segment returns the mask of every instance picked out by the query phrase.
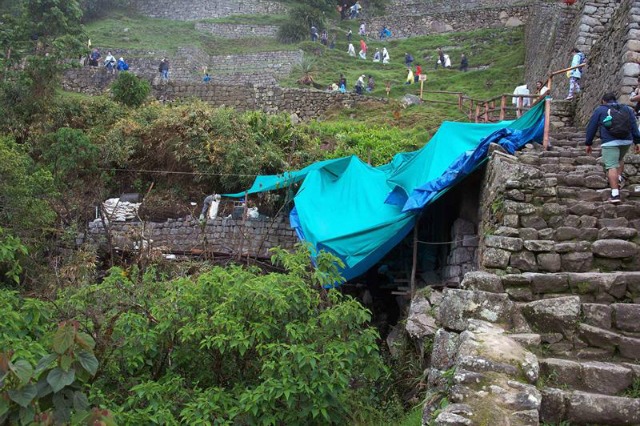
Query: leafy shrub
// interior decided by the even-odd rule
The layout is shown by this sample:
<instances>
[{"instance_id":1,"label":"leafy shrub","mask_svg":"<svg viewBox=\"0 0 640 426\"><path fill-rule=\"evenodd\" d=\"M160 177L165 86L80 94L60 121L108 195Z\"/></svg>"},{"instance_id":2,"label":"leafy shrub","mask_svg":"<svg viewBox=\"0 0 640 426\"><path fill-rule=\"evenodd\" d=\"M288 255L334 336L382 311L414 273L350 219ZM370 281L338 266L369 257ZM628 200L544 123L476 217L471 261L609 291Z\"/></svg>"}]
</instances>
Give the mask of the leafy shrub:
<instances>
[{"instance_id":1,"label":"leafy shrub","mask_svg":"<svg viewBox=\"0 0 640 426\"><path fill-rule=\"evenodd\" d=\"M310 38L310 27L313 25L320 30L325 27L325 19L323 13L320 9L315 8L304 5L298 5L290 9L286 22L280 26L277 37L280 42L285 43L293 43Z\"/></svg>"},{"instance_id":2,"label":"leafy shrub","mask_svg":"<svg viewBox=\"0 0 640 426\"><path fill-rule=\"evenodd\" d=\"M66 290L58 304L67 315L89 325L96 338L96 354L104 367L94 386L107 406L116 407L118 421L127 424L152 423L277 424L304 424L351 423L352 415L363 406L374 405L375 384L386 372L376 344L378 333L367 325L371 315L358 302L335 291L320 291L309 283L312 279L319 284L332 279L336 270L310 271L307 252L283 262L293 272L262 275L255 271L235 267L215 268L195 278L159 281L151 271L142 276L135 271L113 270L102 284Z\"/></svg>"},{"instance_id":3,"label":"leafy shrub","mask_svg":"<svg viewBox=\"0 0 640 426\"><path fill-rule=\"evenodd\" d=\"M120 72L117 79L114 82L111 87L111 91L116 101L128 106L137 107L143 104L151 90L149 82L134 75L134 74L127 72Z\"/></svg>"}]
</instances>

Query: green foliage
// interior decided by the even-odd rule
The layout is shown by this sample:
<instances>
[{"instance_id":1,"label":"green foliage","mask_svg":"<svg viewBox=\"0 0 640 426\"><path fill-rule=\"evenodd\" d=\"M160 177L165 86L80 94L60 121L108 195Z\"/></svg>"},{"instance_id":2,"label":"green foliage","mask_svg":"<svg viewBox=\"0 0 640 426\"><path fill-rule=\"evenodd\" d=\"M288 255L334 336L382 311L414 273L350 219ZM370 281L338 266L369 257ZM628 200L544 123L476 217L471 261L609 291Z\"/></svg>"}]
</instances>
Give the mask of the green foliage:
<instances>
[{"instance_id":1,"label":"green foliage","mask_svg":"<svg viewBox=\"0 0 640 426\"><path fill-rule=\"evenodd\" d=\"M7 421L12 424L29 424L33 422L40 422L44 424L64 424L72 422L76 424L92 424L100 420L107 425L113 425L108 413L98 410L91 411L88 399L82 390L83 384L96 374L98 367L98 361L93 352L95 343L90 335L79 331L79 324L73 321L61 323L51 339L52 352L45 355L41 358L34 369L28 360L17 358L12 350L0 352L0 423Z\"/></svg>"},{"instance_id":2,"label":"green foliage","mask_svg":"<svg viewBox=\"0 0 640 426\"><path fill-rule=\"evenodd\" d=\"M319 31L326 26L323 10L305 4L295 6L290 8L287 21L279 27L277 38L281 43L294 43L302 40L309 39L311 26L315 26ZM325 3L321 0L319 0L318 3Z\"/></svg>"},{"instance_id":3,"label":"green foliage","mask_svg":"<svg viewBox=\"0 0 640 426\"><path fill-rule=\"evenodd\" d=\"M141 106L148 96L151 90L150 83L146 80L138 77L131 73L125 72L120 72L117 79L114 82L111 87L111 91L116 101L128 106L137 107Z\"/></svg>"},{"instance_id":4,"label":"green foliage","mask_svg":"<svg viewBox=\"0 0 640 426\"><path fill-rule=\"evenodd\" d=\"M19 261L19 257L28 254L27 248L21 243L20 239L6 233L2 227L0 227L0 274L3 274L10 282L19 283L22 267ZM0 282L2 282L1 277Z\"/></svg>"},{"instance_id":5,"label":"green foliage","mask_svg":"<svg viewBox=\"0 0 640 426\"><path fill-rule=\"evenodd\" d=\"M39 235L51 224L55 216L45 200L53 193L51 173L35 166L23 147L16 144L10 139L0 137L0 188L0 225L29 245L29 238Z\"/></svg>"},{"instance_id":6,"label":"green foliage","mask_svg":"<svg viewBox=\"0 0 640 426\"><path fill-rule=\"evenodd\" d=\"M308 267L308 254L302 252L287 259L283 252L277 255L293 273L260 275L255 271L235 267L215 268L195 278L186 278L173 281L159 281L152 270L141 276L137 271L112 270L103 283L65 291L57 304L69 316L88 324L96 338L96 353L103 367L94 385L104 404L117 408L117 420L125 424L155 423L218 424L308 424L349 423L360 407L375 404L375 383L385 375L385 368L376 345L377 332L367 326L371 315L358 302L335 291L319 292L304 281L315 273ZM319 285L332 279L335 269L315 278ZM335 259L328 258L320 264L335 265Z\"/></svg>"},{"instance_id":7,"label":"green foliage","mask_svg":"<svg viewBox=\"0 0 640 426\"><path fill-rule=\"evenodd\" d=\"M636 377L628 388L623 391L622 396L628 397L631 398L640 398L640 378Z\"/></svg>"},{"instance_id":8,"label":"green foliage","mask_svg":"<svg viewBox=\"0 0 640 426\"><path fill-rule=\"evenodd\" d=\"M72 66L68 60L71 57L76 57L86 51L84 44L86 40L80 25L81 11L76 0L26 0L21 3L21 15L17 18L3 18L3 24L0 30L0 80L4 81L0 87L0 108L7 113L0 115L0 130L11 132L21 140L27 136L29 123L38 123L38 118L47 110L48 104L55 92L62 70Z\"/></svg>"},{"instance_id":9,"label":"green foliage","mask_svg":"<svg viewBox=\"0 0 640 426\"><path fill-rule=\"evenodd\" d=\"M122 8L130 6L131 0L78 0L83 13L83 21L89 21L98 19L108 14L111 9L118 8Z\"/></svg>"}]
</instances>

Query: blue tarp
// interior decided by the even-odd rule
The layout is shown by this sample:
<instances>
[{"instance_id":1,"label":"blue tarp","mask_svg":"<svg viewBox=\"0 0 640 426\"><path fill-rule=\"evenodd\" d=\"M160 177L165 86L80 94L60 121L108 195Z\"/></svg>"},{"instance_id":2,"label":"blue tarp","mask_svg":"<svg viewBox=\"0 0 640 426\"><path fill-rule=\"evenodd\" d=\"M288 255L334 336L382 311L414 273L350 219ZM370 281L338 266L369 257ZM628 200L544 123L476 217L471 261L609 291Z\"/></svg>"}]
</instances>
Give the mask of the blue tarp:
<instances>
[{"instance_id":1,"label":"blue tarp","mask_svg":"<svg viewBox=\"0 0 640 426\"><path fill-rule=\"evenodd\" d=\"M489 143L497 143L511 154L528 142L542 140L544 102L540 102L518 120L487 124L444 122L432 139L421 149L414 152L397 154L390 163L374 168L354 156L318 162L298 171L288 172L281 175L259 176L247 193L250 194L283 188L301 182L300 187L294 199L295 206L290 215L290 223L301 240L310 242L315 250L327 250L338 256L346 264L341 274L348 280L366 272L407 235L412 228L419 212L480 165L486 161ZM226 196L242 197L245 192Z\"/></svg>"}]
</instances>

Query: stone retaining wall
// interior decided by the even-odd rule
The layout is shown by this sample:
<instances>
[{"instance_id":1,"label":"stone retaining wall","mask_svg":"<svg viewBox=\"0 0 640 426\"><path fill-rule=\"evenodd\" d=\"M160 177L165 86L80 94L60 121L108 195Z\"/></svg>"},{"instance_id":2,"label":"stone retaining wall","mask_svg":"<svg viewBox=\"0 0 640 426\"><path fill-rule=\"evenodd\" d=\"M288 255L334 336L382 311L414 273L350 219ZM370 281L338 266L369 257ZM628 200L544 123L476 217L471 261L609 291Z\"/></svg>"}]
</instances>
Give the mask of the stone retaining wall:
<instances>
[{"instance_id":1,"label":"stone retaining wall","mask_svg":"<svg viewBox=\"0 0 640 426\"><path fill-rule=\"evenodd\" d=\"M480 266L485 270L510 273L531 272L585 272L602 270L633 271L640 270L640 207L640 155L628 155L625 167L628 185L624 192L625 204L614 206L606 202L608 185L602 167L593 156L562 157L559 152L549 152L544 155L524 152L518 155L518 160L507 160L495 156L489 164L486 184L482 195L481 210L483 214L480 232Z\"/></svg>"},{"instance_id":2,"label":"stone retaining wall","mask_svg":"<svg viewBox=\"0 0 640 426\"><path fill-rule=\"evenodd\" d=\"M225 17L235 15L280 14L286 13L286 6L282 3L274 1L258 0L245 1L239 0L137 0L134 5L140 13L148 17L187 21L208 19Z\"/></svg>"},{"instance_id":3,"label":"stone retaining wall","mask_svg":"<svg viewBox=\"0 0 640 426\"><path fill-rule=\"evenodd\" d=\"M124 57L130 67L129 72L133 73L152 82L159 82L159 76L158 66L162 57L168 58L170 67L169 74L170 81L175 82L201 83L204 68L210 73L213 83L223 83L227 85L244 85L248 83L260 85L276 85L276 79L289 75L295 65L301 63L303 58L303 52L299 50L289 51L278 51L236 55L208 55L198 48L181 48L172 56L163 51L148 52L144 51L105 48L101 50L104 58L109 49L116 58ZM103 91L112 79L106 72L103 66L70 69L65 72L62 83L65 90L88 93L98 93Z\"/></svg>"},{"instance_id":4,"label":"stone retaining wall","mask_svg":"<svg viewBox=\"0 0 640 426\"><path fill-rule=\"evenodd\" d=\"M369 31L375 34L385 25L393 32L393 38L403 38L457 31L468 31L487 28L499 28L521 26L527 21L529 10L528 6L512 7L501 6L492 8L438 12L428 11L418 14L407 14L391 13L388 7L387 16L368 19L367 24Z\"/></svg>"},{"instance_id":5,"label":"stone retaining wall","mask_svg":"<svg viewBox=\"0 0 640 426\"><path fill-rule=\"evenodd\" d=\"M110 227L113 245L123 250L132 250L136 247L145 247L145 249L158 250L164 253L181 253L240 254L263 258L270 257L268 249L278 246L290 250L298 240L286 219L280 218L273 220L249 220L245 221L228 218L218 218L208 221L203 229L195 218L170 219L165 223L147 222L111 222ZM102 246L106 246L106 237L103 225L99 219L90 223L86 239Z\"/></svg>"},{"instance_id":6,"label":"stone retaining wall","mask_svg":"<svg viewBox=\"0 0 640 426\"><path fill-rule=\"evenodd\" d=\"M278 31L278 27L269 25L254 25L232 24L218 23L198 22L194 25L197 30L210 33L218 37L233 39L252 37L276 37Z\"/></svg>"},{"instance_id":7,"label":"stone retaining wall","mask_svg":"<svg viewBox=\"0 0 640 426\"><path fill-rule=\"evenodd\" d=\"M520 6L533 3L529 0L425 0L419 1L413 0L409 1L399 0L392 0L386 10L388 15L394 14L411 15L427 15L432 13L453 12L458 12L468 10L475 10L483 8Z\"/></svg>"}]
</instances>

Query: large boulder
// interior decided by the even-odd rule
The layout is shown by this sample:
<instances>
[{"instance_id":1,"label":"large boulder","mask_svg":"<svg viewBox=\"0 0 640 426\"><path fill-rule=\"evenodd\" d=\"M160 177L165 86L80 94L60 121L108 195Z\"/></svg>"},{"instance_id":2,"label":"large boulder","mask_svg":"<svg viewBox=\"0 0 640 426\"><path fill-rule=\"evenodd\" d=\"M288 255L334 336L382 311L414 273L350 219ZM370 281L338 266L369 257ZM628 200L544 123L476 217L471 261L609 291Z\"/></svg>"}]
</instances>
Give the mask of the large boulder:
<instances>
[{"instance_id":1,"label":"large boulder","mask_svg":"<svg viewBox=\"0 0 640 426\"><path fill-rule=\"evenodd\" d=\"M494 323L500 323L508 326L512 315L513 305L507 294L500 294L481 291L473 291L453 289L448 289L445 293L439 309L439 320L441 325L446 328L451 330L462 331L467 329L467 321L471 318L483 320Z\"/></svg>"}]
</instances>

